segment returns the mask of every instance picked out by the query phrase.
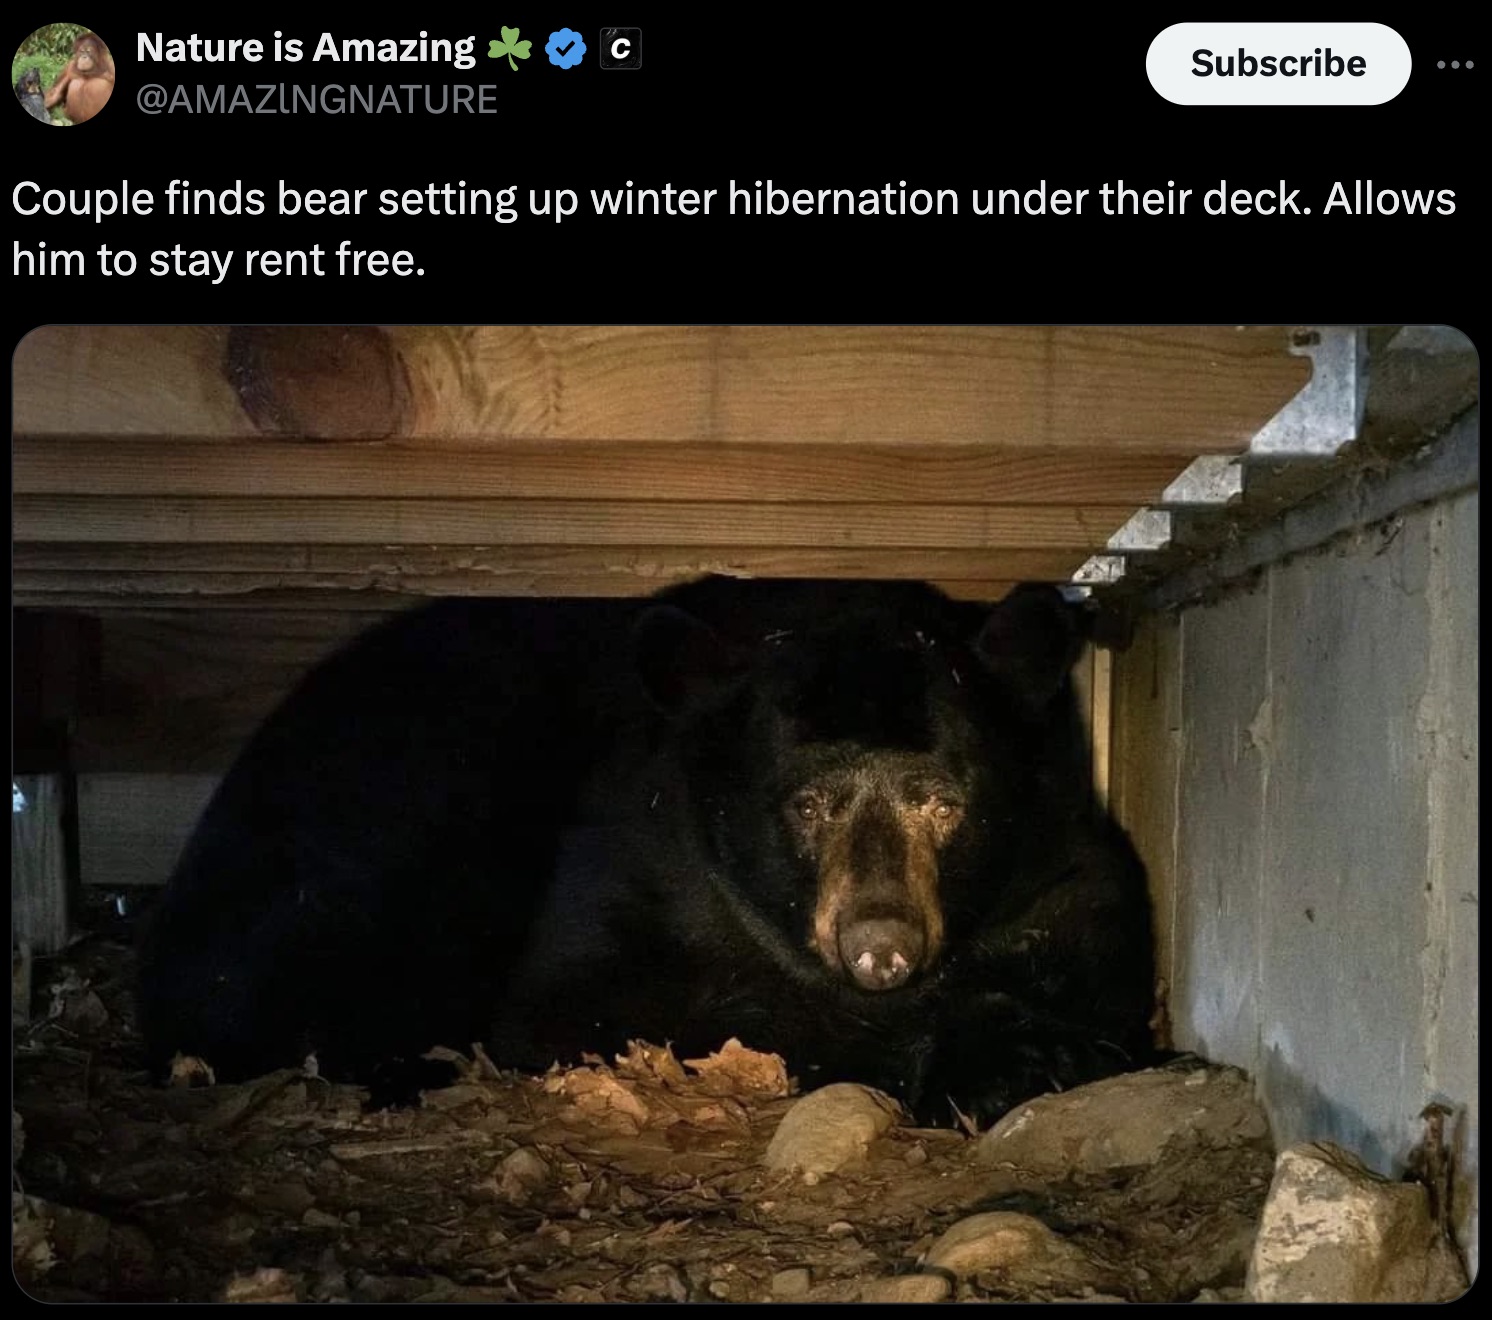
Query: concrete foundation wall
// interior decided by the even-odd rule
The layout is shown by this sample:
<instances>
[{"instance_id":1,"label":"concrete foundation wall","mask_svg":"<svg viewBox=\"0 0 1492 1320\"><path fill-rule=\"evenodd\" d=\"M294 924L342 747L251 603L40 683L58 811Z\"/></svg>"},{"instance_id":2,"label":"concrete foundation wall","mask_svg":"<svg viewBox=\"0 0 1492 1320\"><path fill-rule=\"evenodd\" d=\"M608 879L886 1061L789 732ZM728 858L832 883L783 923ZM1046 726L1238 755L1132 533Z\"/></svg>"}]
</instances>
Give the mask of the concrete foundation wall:
<instances>
[{"instance_id":1,"label":"concrete foundation wall","mask_svg":"<svg viewBox=\"0 0 1492 1320\"><path fill-rule=\"evenodd\" d=\"M1325 1137L1354 1149L1383 1174L1398 1175L1425 1131L1419 1113L1433 1099L1449 1105L1459 1173L1453 1214L1474 1270L1476 1257L1478 989L1478 493L1473 490L1400 513L1263 571L1255 582L1209 603L1145 620L1133 647L1115 657L1114 804L1151 868L1174 1044L1251 1070L1271 1116L1278 1143Z\"/></svg>"}]
</instances>

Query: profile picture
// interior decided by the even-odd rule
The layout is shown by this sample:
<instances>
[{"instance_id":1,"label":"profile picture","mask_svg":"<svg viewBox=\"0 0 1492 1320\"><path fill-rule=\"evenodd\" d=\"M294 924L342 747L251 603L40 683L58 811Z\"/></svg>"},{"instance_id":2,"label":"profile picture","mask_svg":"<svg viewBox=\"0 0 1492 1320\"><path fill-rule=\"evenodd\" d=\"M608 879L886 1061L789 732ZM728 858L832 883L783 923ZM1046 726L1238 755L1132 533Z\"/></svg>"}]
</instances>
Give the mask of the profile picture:
<instances>
[{"instance_id":1,"label":"profile picture","mask_svg":"<svg viewBox=\"0 0 1492 1320\"><path fill-rule=\"evenodd\" d=\"M101 36L78 24L58 23L40 27L24 39L12 58L13 89L23 111L34 120L53 126L70 126L85 123L104 109L114 89L115 67L107 45Z\"/></svg>"}]
</instances>

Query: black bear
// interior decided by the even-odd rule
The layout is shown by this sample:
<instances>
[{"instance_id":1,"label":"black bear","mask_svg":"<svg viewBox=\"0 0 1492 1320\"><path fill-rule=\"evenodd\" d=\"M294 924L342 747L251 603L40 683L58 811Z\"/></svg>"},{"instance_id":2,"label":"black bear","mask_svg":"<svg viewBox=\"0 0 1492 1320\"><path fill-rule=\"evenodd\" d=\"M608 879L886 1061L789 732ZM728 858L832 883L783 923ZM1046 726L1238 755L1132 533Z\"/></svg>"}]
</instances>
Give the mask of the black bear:
<instances>
[{"instance_id":1,"label":"black bear","mask_svg":"<svg viewBox=\"0 0 1492 1320\"><path fill-rule=\"evenodd\" d=\"M141 1019L153 1068L180 1052L204 1058L224 1081L317 1057L322 1073L365 1080L389 1060L482 1041L499 1064L532 1070L623 1050L629 1037L671 1042L682 1058L711 1051L731 1036L781 1054L806 1086L853 1079L894 1093L923 1121L947 1123L957 1110L986 1122L1026 1097L1133 1067L1146 1058L1152 981L1150 917L1143 870L1123 833L1096 804L1068 672L1081 646L1078 615L1052 587L1020 587L992 610L955 602L922 584L704 580L647 601L450 601L381 625L312 672L252 740L216 794L182 857L142 951Z\"/></svg>"}]
</instances>

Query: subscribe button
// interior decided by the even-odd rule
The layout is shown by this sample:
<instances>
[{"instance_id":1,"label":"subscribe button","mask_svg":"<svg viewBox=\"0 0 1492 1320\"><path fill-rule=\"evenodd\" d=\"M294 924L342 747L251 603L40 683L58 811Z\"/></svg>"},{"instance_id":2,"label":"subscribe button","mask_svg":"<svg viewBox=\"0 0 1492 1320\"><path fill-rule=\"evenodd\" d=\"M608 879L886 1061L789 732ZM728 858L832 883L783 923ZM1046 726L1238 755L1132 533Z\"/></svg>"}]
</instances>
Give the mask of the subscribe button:
<instances>
[{"instance_id":1,"label":"subscribe button","mask_svg":"<svg viewBox=\"0 0 1492 1320\"><path fill-rule=\"evenodd\" d=\"M1412 69L1411 50L1394 29L1379 23L1301 23L1200 22L1175 24L1159 33L1151 43L1145 64L1152 87L1167 100L1181 105L1374 105L1390 101L1406 86Z\"/></svg>"}]
</instances>

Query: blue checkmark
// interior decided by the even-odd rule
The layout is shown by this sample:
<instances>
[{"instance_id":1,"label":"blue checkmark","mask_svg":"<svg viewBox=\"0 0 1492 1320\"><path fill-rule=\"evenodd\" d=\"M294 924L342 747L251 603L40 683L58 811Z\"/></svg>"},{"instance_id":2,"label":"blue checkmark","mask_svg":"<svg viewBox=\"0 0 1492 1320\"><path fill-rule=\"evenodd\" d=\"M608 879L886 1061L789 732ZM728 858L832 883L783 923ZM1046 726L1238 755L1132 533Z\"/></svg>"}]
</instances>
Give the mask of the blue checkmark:
<instances>
[{"instance_id":1,"label":"blue checkmark","mask_svg":"<svg viewBox=\"0 0 1492 1320\"><path fill-rule=\"evenodd\" d=\"M566 69L579 65L587 48L580 34L567 27L551 33L545 48L550 63L562 69Z\"/></svg>"}]
</instances>

